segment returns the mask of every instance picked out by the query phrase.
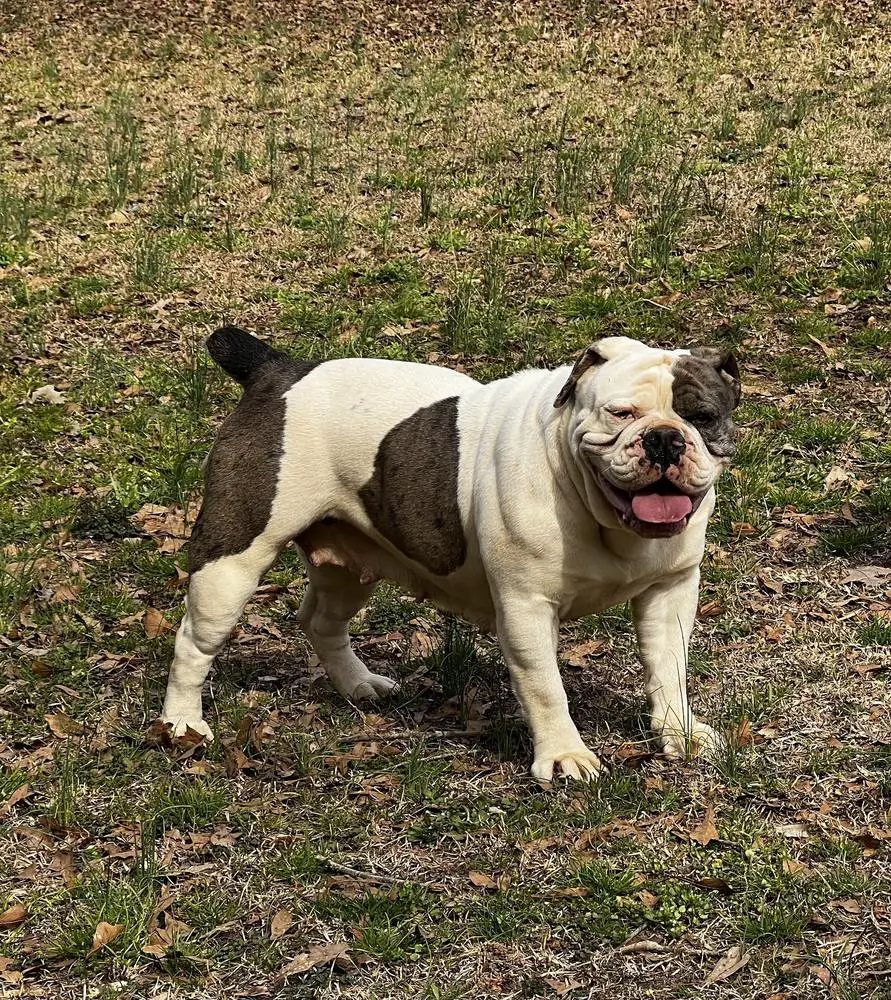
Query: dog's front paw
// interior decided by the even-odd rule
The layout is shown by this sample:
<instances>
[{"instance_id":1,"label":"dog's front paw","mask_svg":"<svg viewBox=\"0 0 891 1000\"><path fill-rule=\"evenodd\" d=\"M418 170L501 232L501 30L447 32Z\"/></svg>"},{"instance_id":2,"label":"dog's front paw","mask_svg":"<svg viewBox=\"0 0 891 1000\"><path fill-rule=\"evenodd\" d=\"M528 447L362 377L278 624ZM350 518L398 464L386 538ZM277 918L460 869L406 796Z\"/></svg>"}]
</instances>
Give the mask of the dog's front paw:
<instances>
[{"instance_id":1,"label":"dog's front paw","mask_svg":"<svg viewBox=\"0 0 891 1000\"><path fill-rule=\"evenodd\" d=\"M712 727L695 720L690 731L664 728L659 738L664 753L672 759L687 759L699 756L713 760L727 747L726 739Z\"/></svg>"},{"instance_id":2,"label":"dog's front paw","mask_svg":"<svg viewBox=\"0 0 891 1000\"><path fill-rule=\"evenodd\" d=\"M161 717L161 722L171 727L171 734L175 739L184 736L188 728L202 736L208 743L213 741L214 737L213 731L200 715L195 716L182 714L166 714Z\"/></svg>"},{"instance_id":3,"label":"dog's front paw","mask_svg":"<svg viewBox=\"0 0 891 1000\"><path fill-rule=\"evenodd\" d=\"M369 673L367 677L363 678L355 687L349 697L353 700L366 700L375 701L397 691L399 687L398 682L383 675Z\"/></svg>"},{"instance_id":4,"label":"dog's front paw","mask_svg":"<svg viewBox=\"0 0 891 1000\"><path fill-rule=\"evenodd\" d=\"M558 750L548 749L537 752L531 770L532 775L539 781L550 782L554 776L555 768L558 768L563 777L584 781L589 781L597 776L601 770L600 759L582 743L567 750Z\"/></svg>"}]
</instances>

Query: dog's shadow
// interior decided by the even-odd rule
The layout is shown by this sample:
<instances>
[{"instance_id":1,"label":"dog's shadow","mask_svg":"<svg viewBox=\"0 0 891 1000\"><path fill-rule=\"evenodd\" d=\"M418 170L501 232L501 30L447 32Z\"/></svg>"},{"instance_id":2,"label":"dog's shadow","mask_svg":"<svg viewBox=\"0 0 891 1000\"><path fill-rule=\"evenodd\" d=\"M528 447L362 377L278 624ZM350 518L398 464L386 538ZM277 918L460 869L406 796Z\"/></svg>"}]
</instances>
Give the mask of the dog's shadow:
<instances>
[{"instance_id":1,"label":"dog's shadow","mask_svg":"<svg viewBox=\"0 0 891 1000\"><path fill-rule=\"evenodd\" d=\"M419 673L416 663L406 659L388 658L369 663L369 667L402 679L402 687L393 695L377 703L356 705L357 709L389 717L397 728L422 735L432 727L447 740L450 732L463 740L473 737L481 749L497 753L501 758L528 753L530 740L503 663L492 664L486 675L474 679L473 692L468 694L481 709L474 715L474 705L462 705L462 698L445 694L433 669ZM303 651L267 653L231 648L217 659L214 676L218 689L235 698L249 691L263 692L283 700L282 710L298 712L306 702L330 702L341 707L345 704L319 666L310 666ZM647 736L647 722L643 705L632 691L632 678L616 663L609 685L603 681L602 671L574 671L565 678L572 716L584 734L611 735L613 742L638 742Z\"/></svg>"}]
</instances>

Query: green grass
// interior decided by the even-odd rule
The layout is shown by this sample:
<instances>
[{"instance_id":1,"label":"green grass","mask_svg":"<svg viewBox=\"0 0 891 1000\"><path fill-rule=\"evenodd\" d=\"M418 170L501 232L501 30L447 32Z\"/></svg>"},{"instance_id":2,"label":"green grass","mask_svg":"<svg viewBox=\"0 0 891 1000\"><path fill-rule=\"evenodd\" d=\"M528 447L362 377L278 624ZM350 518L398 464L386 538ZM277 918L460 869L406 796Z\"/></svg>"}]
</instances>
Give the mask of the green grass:
<instances>
[{"instance_id":1,"label":"green grass","mask_svg":"<svg viewBox=\"0 0 891 1000\"><path fill-rule=\"evenodd\" d=\"M191 994L279 989L297 997L474 997L558 995L693 995L727 949L743 943L752 957L722 988L747 996L823 995L813 968L827 969L839 997L873 996L889 971L880 915L890 907L882 839L889 807L886 586L841 582L854 568L886 564L890 502L887 414L891 340L888 197L882 179L891 151L880 111L888 102L886 15L875 8L869 30L838 6L819 23L752 10L622 11L587 3L543 12L385 9L308 11L302 23L236 11L227 22L182 10L148 24L136 10L126 35L100 11L86 23L75 9L54 35L27 9L7 33L0 75L10 123L0 190L0 912L21 900L30 916L0 937L4 968L52 997L147 995L172 983ZM209 361L202 342L220 322L238 322L300 358L385 357L454 366L484 380L570 360L594 337L624 334L671 348L716 342L737 352L744 375L740 452L719 486L689 667L694 710L729 736L716 761L667 762L650 741L629 607L623 604L562 628L559 649L572 714L606 768L592 786L541 789L527 777L531 745L493 639L384 582L352 628L362 657L404 684L398 696L359 714L335 695L292 618L305 586L295 551L285 552L219 658L205 700L217 739L203 748L159 746L146 731L160 708L174 634L146 635L143 614L155 608L175 627L182 612L183 529L146 533L137 522L148 503L177 525L194 518L205 452L239 392ZM323 942L346 942L351 956L275 982L282 967ZM89 955L98 922L124 925L110 946ZM630 938L657 942L659 962L619 950ZM85 731L54 736L45 718L64 712ZM579 666L561 654L595 638L604 645ZM704 845L691 838L712 806L718 835ZM34 389L53 383L64 404L26 403ZM294 923L273 941L271 920L284 909Z\"/></svg>"}]
</instances>

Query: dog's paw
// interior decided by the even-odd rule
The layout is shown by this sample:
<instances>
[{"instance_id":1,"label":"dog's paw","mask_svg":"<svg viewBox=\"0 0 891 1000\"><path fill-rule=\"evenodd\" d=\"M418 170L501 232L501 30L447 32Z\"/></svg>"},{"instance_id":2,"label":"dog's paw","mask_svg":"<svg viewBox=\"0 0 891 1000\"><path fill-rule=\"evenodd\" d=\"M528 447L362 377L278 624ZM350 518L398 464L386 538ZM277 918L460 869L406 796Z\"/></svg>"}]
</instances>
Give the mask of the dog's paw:
<instances>
[{"instance_id":1,"label":"dog's paw","mask_svg":"<svg viewBox=\"0 0 891 1000\"><path fill-rule=\"evenodd\" d=\"M582 744L565 751L548 751L537 754L531 769L532 776L540 781L549 782L553 780L556 768L563 777L589 782L600 773L602 766L597 756Z\"/></svg>"},{"instance_id":2,"label":"dog's paw","mask_svg":"<svg viewBox=\"0 0 891 1000\"><path fill-rule=\"evenodd\" d=\"M713 760L727 747L726 739L717 731L707 724L695 721L690 732L663 730L660 741L664 754L673 759L686 759L697 757Z\"/></svg>"},{"instance_id":3,"label":"dog's paw","mask_svg":"<svg viewBox=\"0 0 891 1000\"><path fill-rule=\"evenodd\" d=\"M175 739L184 736L188 728L202 736L208 743L213 741L214 737L213 731L201 716L177 715L165 715L161 717L161 722L171 727L171 734Z\"/></svg>"},{"instance_id":4,"label":"dog's paw","mask_svg":"<svg viewBox=\"0 0 891 1000\"><path fill-rule=\"evenodd\" d=\"M371 673L361 680L352 691L350 698L357 701L362 700L374 701L393 693L398 690L399 686L398 682L383 675Z\"/></svg>"}]
</instances>

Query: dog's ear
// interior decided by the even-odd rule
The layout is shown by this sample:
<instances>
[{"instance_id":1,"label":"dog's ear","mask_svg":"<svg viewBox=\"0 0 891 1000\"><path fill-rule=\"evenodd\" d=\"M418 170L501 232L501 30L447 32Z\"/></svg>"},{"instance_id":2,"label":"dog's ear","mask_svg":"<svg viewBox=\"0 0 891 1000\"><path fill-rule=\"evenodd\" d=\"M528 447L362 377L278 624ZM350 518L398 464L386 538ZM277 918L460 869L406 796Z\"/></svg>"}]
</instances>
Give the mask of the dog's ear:
<instances>
[{"instance_id":1,"label":"dog's ear","mask_svg":"<svg viewBox=\"0 0 891 1000\"><path fill-rule=\"evenodd\" d=\"M554 403L554 408L560 408L574 395L576 385L582 375L592 367L600 364L607 360L598 352L597 343L591 343L576 361L566 382L561 389Z\"/></svg>"},{"instance_id":2,"label":"dog's ear","mask_svg":"<svg viewBox=\"0 0 891 1000\"><path fill-rule=\"evenodd\" d=\"M720 376L730 389L732 396L732 405L734 409L738 406L741 398L741 380L740 371L735 356L729 351L713 347L696 347L691 350L691 354L713 365Z\"/></svg>"}]
</instances>

